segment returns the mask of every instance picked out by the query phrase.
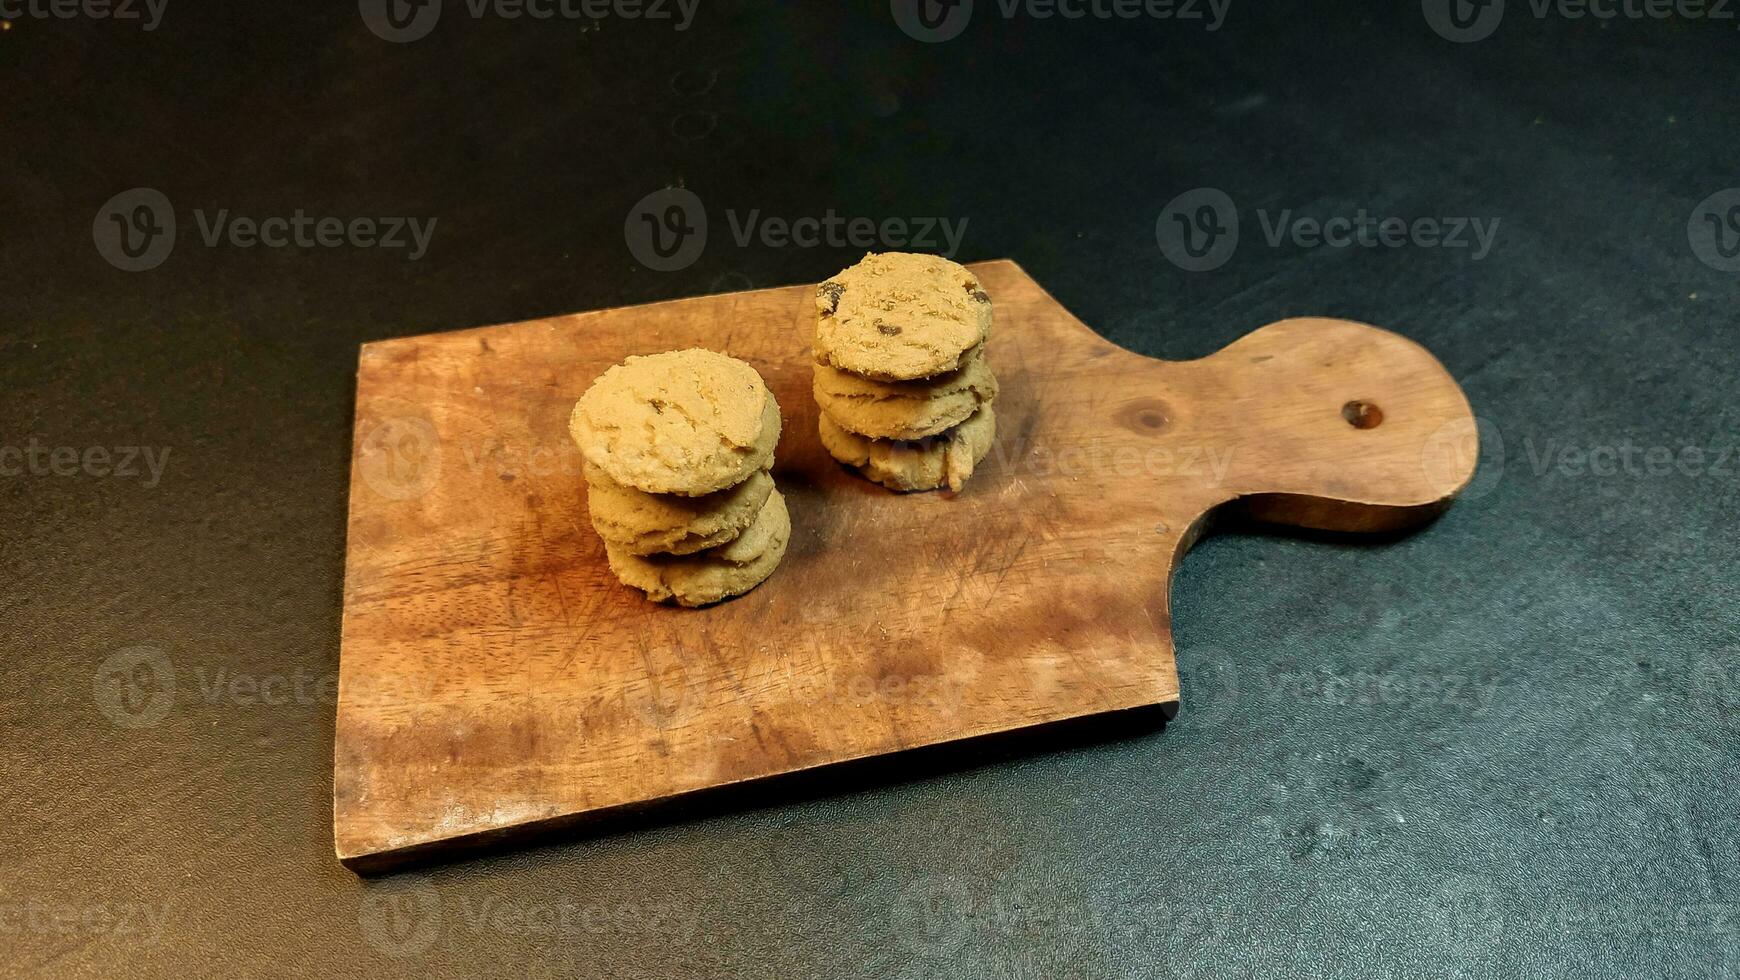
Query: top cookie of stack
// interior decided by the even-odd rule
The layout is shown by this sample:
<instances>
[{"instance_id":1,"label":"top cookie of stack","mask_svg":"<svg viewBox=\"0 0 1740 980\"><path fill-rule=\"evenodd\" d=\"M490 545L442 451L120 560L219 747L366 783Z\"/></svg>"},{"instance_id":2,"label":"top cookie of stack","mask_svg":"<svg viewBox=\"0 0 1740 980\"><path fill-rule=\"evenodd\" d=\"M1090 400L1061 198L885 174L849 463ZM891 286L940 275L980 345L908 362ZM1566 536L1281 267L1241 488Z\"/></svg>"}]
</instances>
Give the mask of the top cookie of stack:
<instances>
[{"instance_id":1,"label":"top cookie of stack","mask_svg":"<svg viewBox=\"0 0 1740 980\"><path fill-rule=\"evenodd\" d=\"M983 355L992 324L992 303L971 270L940 257L905 253L873 254L818 287L813 391L821 411L819 426L822 442L837 460L860 469L867 478L896 490L959 489L994 441L995 421L991 403L998 393L998 383Z\"/></svg>"},{"instance_id":2,"label":"top cookie of stack","mask_svg":"<svg viewBox=\"0 0 1740 980\"><path fill-rule=\"evenodd\" d=\"M577 403L570 419L570 432L589 463L620 484L651 493L701 496L735 485L770 464L780 431L779 406L757 372L745 362L701 348L631 357L604 372Z\"/></svg>"},{"instance_id":3,"label":"top cookie of stack","mask_svg":"<svg viewBox=\"0 0 1740 980\"><path fill-rule=\"evenodd\" d=\"M673 599L684 605L702 605L747 591L771 574L783 555L790 533L789 515L768 471L781 428L778 404L757 372L745 363L711 351L694 349L630 358L603 373L576 404L570 419L570 433L584 455L590 519L606 545L611 568L623 582L647 592L654 600Z\"/></svg>"}]
</instances>

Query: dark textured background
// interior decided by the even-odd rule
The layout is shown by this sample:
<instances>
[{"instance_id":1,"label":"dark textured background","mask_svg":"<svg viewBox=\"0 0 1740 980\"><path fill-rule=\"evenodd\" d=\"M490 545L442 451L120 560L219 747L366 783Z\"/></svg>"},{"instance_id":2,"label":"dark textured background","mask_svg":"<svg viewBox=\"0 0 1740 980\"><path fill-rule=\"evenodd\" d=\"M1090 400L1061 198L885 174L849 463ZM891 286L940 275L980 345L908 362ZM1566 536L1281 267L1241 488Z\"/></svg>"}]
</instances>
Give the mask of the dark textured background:
<instances>
[{"instance_id":1,"label":"dark textured background","mask_svg":"<svg viewBox=\"0 0 1740 980\"><path fill-rule=\"evenodd\" d=\"M1740 35L1734 22L1539 19L1519 0L1490 40L1457 46L1431 31L1417 3L1234 3L1222 30L1161 20L1003 20L988 0L960 39L921 45L898 31L886 5L703 3L694 25L471 20L456 0L428 39L392 46L369 33L353 3L170 3L160 28L25 18L0 35L0 446L169 447L162 481L81 474L0 476L0 974L103 977L296 976L1740 977L1738 459L1697 469L1587 472L1562 451L1736 446L1736 275L1698 261L1686 228L1700 200L1740 183ZM1266 533L1212 538L1182 568L1174 608L1187 710L1166 730L363 882L335 864L330 846L331 678L336 669L355 354L361 341L732 289L818 280L858 258L853 249L737 247L722 214L820 215L967 219L961 260L1013 257L1086 322L1134 351L1196 358L1266 322L1294 314L1344 315L1397 329L1436 351L1489 425L1485 469L1469 498L1420 535L1370 548ZM431 251L205 248L191 224L194 211L438 218ZM1494 250L1268 248L1255 211L1350 214L1499 218ZM683 272L649 272L624 246L624 216L645 193L677 183L699 194L716 224L707 252ZM1175 194L1220 187L1243 209L1245 244L1223 269L1188 275L1156 247L1155 218ZM175 253L154 272L118 272L93 247L92 221L110 196L143 185L166 193L184 225ZM116 724L115 654L143 646L170 666L176 692L154 725ZM239 677L290 697L275 705L217 686Z\"/></svg>"}]
</instances>

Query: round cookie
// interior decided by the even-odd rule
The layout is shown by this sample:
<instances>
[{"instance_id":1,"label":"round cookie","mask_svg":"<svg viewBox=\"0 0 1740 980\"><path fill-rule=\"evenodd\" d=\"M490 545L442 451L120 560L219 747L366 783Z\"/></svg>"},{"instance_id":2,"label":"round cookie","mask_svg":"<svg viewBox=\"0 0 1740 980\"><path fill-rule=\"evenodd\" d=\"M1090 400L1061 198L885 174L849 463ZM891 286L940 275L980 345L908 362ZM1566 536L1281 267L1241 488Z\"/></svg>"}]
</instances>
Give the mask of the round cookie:
<instances>
[{"instance_id":1,"label":"round cookie","mask_svg":"<svg viewBox=\"0 0 1740 980\"><path fill-rule=\"evenodd\" d=\"M685 607L705 606L749 591L772 574L786 552L791 533L789 513L782 495L776 490L770 494L755 521L740 536L724 546L686 556L636 556L607 541L606 548L610 568L623 583L644 592L654 601L672 600Z\"/></svg>"},{"instance_id":2,"label":"round cookie","mask_svg":"<svg viewBox=\"0 0 1740 980\"><path fill-rule=\"evenodd\" d=\"M1000 386L985 360L982 345L967 352L959 369L933 378L902 382L878 382L819 363L814 366L813 393L821 409L843 429L875 439L913 440L935 435L966 420L980 405L995 399Z\"/></svg>"},{"instance_id":3,"label":"round cookie","mask_svg":"<svg viewBox=\"0 0 1740 980\"><path fill-rule=\"evenodd\" d=\"M995 417L993 407L987 403L959 426L933 438L912 442L867 439L840 427L824 413L819 415L818 427L822 444L836 460L859 469L866 478L894 490L915 491L936 489L945 485L957 493L993 444L995 435Z\"/></svg>"},{"instance_id":4,"label":"round cookie","mask_svg":"<svg viewBox=\"0 0 1740 980\"><path fill-rule=\"evenodd\" d=\"M618 484L652 493L700 496L739 484L752 473L769 468L780 433L779 406L757 372L746 363L712 351L693 349L631 357L603 373L576 403L570 418L570 433L586 460Z\"/></svg>"},{"instance_id":5,"label":"round cookie","mask_svg":"<svg viewBox=\"0 0 1740 980\"><path fill-rule=\"evenodd\" d=\"M818 360L846 372L880 380L909 380L932 377L959 368L963 354L988 338L992 323L992 306L975 275L964 267L937 256L903 253L873 253L818 287L815 350Z\"/></svg>"},{"instance_id":6,"label":"round cookie","mask_svg":"<svg viewBox=\"0 0 1740 980\"><path fill-rule=\"evenodd\" d=\"M589 485L588 504L592 525L601 537L635 555L662 553L684 555L724 544L734 539L755 520L775 485L768 471L757 471L736 486L698 497L648 493L616 483L604 472L588 463L584 470Z\"/></svg>"}]
</instances>

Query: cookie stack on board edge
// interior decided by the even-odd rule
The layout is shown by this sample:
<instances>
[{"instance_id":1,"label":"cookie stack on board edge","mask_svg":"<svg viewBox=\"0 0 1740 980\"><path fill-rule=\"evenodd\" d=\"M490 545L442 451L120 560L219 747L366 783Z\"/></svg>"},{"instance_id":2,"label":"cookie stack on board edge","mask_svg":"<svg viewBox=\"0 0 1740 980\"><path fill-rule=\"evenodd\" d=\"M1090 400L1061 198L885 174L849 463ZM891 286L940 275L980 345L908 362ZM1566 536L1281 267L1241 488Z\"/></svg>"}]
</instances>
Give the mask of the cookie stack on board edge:
<instances>
[{"instance_id":1,"label":"cookie stack on board edge","mask_svg":"<svg viewBox=\"0 0 1740 980\"><path fill-rule=\"evenodd\" d=\"M974 274L965 267L936 256L902 253L871 254L818 287L813 392L820 408L819 435L830 454L874 482L898 491L932 490L945 486L957 492L992 446L995 435L994 401L999 387L983 353L992 325L992 304Z\"/></svg>"},{"instance_id":2,"label":"cookie stack on board edge","mask_svg":"<svg viewBox=\"0 0 1740 980\"><path fill-rule=\"evenodd\" d=\"M712 351L693 349L629 358L600 375L574 407L569 432L583 454L591 523L605 542L609 565L619 579L656 600L701 607L748 591L769 577L784 555L791 533L789 513L769 471L781 430L779 406L757 371L743 362Z\"/></svg>"}]
</instances>

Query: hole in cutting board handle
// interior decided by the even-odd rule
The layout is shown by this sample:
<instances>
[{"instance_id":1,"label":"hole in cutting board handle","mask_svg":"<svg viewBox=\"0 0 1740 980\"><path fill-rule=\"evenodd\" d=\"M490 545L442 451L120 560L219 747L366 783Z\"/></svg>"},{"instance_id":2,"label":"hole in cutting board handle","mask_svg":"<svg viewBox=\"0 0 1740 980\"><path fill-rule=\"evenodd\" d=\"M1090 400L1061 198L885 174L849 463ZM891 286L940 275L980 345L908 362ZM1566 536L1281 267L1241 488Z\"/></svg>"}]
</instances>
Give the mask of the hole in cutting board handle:
<instances>
[{"instance_id":1,"label":"hole in cutting board handle","mask_svg":"<svg viewBox=\"0 0 1740 980\"><path fill-rule=\"evenodd\" d=\"M1343 406L1341 412L1343 418L1352 426L1359 429L1373 429L1382 424L1384 417L1382 410L1376 404L1362 400L1352 400Z\"/></svg>"}]
</instances>

